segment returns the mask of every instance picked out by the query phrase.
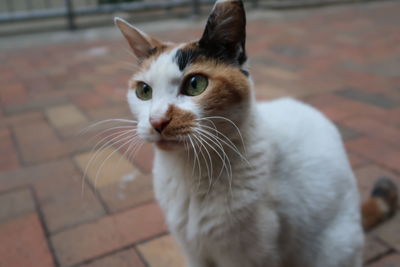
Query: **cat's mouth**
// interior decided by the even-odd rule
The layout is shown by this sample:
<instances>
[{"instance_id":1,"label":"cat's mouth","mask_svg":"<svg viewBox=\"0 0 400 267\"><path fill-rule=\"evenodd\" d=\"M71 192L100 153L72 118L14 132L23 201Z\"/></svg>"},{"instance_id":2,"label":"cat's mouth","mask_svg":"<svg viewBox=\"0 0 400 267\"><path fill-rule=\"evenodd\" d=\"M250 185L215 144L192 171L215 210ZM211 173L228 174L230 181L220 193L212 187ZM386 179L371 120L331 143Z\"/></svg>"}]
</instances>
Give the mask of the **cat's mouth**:
<instances>
[{"instance_id":1,"label":"cat's mouth","mask_svg":"<svg viewBox=\"0 0 400 267\"><path fill-rule=\"evenodd\" d=\"M166 150L171 150L175 148L183 146L185 144L181 141L177 140L160 139L162 140L157 141L156 143L159 148Z\"/></svg>"}]
</instances>

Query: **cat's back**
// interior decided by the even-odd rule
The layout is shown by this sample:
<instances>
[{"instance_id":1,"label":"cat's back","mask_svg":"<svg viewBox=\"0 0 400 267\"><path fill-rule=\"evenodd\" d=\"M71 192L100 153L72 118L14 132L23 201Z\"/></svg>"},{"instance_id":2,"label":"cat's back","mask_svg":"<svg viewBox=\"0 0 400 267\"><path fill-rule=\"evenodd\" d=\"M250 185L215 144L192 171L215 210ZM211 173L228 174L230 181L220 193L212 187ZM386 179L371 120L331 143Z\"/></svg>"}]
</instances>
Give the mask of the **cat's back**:
<instances>
[{"instance_id":1,"label":"cat's back","mask_svg":"<svg viewBox=\"0 0 400 267\"><path fill-rule=\"evenodd\" d=\"M347 162L344 151L340 134L332 122L327 119L324 115L314 108L302 102L289 98L280 99L268 102L259 102L257 106L262 117L262 120L265 124L268 137L273 139L283 153L295 154L300 153L302 157L314 157L319 154L336 157L344 156L343 160Z\"/></svg>"},{"instance_id":2,"label":"cat's back","mask_svg":"<svg viewBox=\"0 0 400 267\"><path fill-rule=\"evenodd\" d=\"M333 123L317 110L306 104L290 98L286 98L273 101L258 103L258 108L265 125L266 137L274 143L277 149L277 157L272 176L273 190L272 194L279 192L276 196L283 207L284 212L287 208L292 206L297 208L289 210L290 216L301 217L305 214L320 214L325 217L334 216L334 214L328 214L323 210L336 205L342 205L338 199L355 204L350 210L355 211L358 201L358 195L355 180L339 133ZM303 203L302 207L298 207L299 202Z\"/></svg>"}]
</instances>

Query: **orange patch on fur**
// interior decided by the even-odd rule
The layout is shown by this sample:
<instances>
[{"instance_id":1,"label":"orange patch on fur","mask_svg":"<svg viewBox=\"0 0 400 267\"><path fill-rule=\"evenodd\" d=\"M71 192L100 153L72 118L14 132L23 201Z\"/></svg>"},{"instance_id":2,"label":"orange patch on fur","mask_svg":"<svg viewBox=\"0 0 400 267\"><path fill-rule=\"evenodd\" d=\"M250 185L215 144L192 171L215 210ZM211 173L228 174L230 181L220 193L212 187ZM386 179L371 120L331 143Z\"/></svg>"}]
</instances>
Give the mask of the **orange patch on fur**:
<instances>
[{"instance_id":1,"label":"orange patch on fur","mask_svg":"<svg viewBox=\"0 0 400 267\"><path fill-rule=\"evenodd\" d=\"M195 97L195 101L199 103L204 111L211 113L217 111L225 110L233 105L238 104L249 99L250 95L251 95L250 86L246 76L240 71L240 69L223 64L219 64L210 60L206 60L202 61L198 61L189 67L188 73L199 73L203 74L209 78L209 84L204 93Z\"/></svg>"},{"instance_id":2,"label":"orange patch on fur","mask_svg":"<svg viewBox=\"0 0 400 267\"><path fill-rule=\"evenodd\" d=\"M370 198L369 200L365 202L362 206L362 222L364 230L368 230L372 228L378 224L386 218L386 214L384 210L382 210L382 209L379 202L378 204L378 201L383 201L379 198Z\"/></svg>"},{"instance_id":3,"label":"orange patch on fur","mask_svg":"<svg viewBox=\"0 0 400 267\"><path fill-rule=\"evenodd\" d=\"M168 138L174 137L178 135L184 135L189 133L192 131L192 127L195 125L195 121L196 117L194 113L181 109L174 105L170 105L168 110L166 114L167 118L170 118L171 120L164 130L163 129L162 135Z\"/></svg>"}]
</instances>

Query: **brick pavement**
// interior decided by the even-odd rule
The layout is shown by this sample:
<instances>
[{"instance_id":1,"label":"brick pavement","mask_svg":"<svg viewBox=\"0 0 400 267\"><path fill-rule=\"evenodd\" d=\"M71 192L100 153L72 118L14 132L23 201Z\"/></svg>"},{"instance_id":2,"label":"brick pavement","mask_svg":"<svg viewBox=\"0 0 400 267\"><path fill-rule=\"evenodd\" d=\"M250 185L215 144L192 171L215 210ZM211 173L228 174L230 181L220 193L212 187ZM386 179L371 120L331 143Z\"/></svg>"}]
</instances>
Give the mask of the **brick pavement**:
<instances>
[{"instance_id":1,"label":"brick pavement","mask_svg":"<svg viewBox=\"0 0 400 267\"><path fill-rule=\"evenodd\" d=\"M148 145L143 146L135 157L129 160L124 149L110 156L105 164L101 164L110 154L110 149L102 148L94 161L87 165L96 152L91 150L98 139L88 137L102 132L106 127L91 128L88 135L76 135L85 127L99 120L111 118L130 118L129 111L124 97L128 76L134 69L122 37L118 40L110 38L45 45L9 51L0 51L0 159L0 266L130 266L173 267L184 266L183 260L166 228L160 211L153 197L150 174L152 151ZM256 82L258 99L268 100L284 96L291 96L306 101L323 112L337 124L343 136L364 200L378 176L391 176L400 186L400 45L400 3L385 2L318 9L274 12L275 16L250 16L248 28L248 48L252 73ZM369 233L365 256L366 266L400 266L400 214L391 220ZM155 32L158 37L180 41L199 36L202 28L190 26L174 30ZM110 131L100 134L100 138L117 132ZM109 138L110 143L117 147L119 143Z\"/></svg>"}]
</instances>

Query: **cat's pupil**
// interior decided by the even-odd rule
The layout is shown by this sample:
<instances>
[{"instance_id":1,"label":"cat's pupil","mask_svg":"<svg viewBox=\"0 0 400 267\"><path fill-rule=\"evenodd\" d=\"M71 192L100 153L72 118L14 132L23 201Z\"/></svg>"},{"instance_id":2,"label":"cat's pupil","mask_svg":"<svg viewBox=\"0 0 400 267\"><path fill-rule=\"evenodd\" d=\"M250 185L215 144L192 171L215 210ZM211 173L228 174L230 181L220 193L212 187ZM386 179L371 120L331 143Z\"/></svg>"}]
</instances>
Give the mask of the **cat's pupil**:
<instances>
[{"instance_id":1,"label":"cat's pupil","mask_svg":"<svg viewBox=\"0 0 400 267\"><path fill-rule=\"evenodd\" d=\"M149 92L149 86L147 84L143 84L143 93L146 94Z\"/></svg>"},{"instance_id":2,"label":"cat's pupil","mask_svg":"<svg viewBox=\"0 0 400 267\"><path fill-rule=\"evenodd\" d=\"M197 87L197 77L192 77L190 83L192 88L196 89Z\"/></svg>"}]
</instances>

